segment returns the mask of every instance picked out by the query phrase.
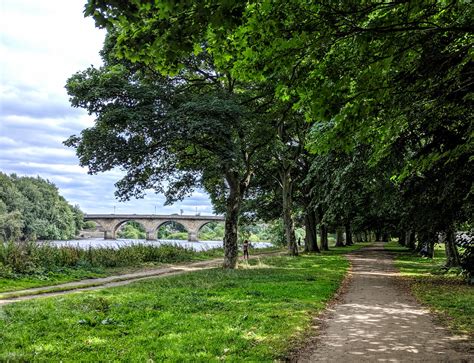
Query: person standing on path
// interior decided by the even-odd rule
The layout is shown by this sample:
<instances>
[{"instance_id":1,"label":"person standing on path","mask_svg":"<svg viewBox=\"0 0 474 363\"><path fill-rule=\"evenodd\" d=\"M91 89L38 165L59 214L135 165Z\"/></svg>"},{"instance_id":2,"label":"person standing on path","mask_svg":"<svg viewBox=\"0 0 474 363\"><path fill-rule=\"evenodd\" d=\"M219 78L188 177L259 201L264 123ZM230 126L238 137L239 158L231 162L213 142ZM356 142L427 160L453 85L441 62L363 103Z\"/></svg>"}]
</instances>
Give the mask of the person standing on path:
<instances>
[{"instance_id":1,"label":"person standing on path","mask_svg":"<svg viewBox=\"0 0 474 363\"><path fill-rule=\"evenodd\" d=\"M249 258L249 245L250 245L248 240L244 240L243 245L243 258L244 260L248 260Z\"/></svg>"}]
</instances>

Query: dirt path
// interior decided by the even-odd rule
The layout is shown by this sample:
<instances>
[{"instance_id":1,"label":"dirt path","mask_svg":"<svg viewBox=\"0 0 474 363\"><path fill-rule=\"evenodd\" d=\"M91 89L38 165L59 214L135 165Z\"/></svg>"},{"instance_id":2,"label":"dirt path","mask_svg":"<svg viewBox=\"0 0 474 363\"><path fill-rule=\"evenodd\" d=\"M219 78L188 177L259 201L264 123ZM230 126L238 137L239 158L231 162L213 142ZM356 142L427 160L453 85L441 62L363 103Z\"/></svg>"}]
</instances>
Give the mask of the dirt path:
<instances>
[{"instance_id":1,"label":"dirt path","mask_svg":"<svg viewBox=\"0 0 474 363\"><path fill-rule=\"evenodd\" d=\"M180 274L195 271L218 267L222 264L222 258L215 259L185 264L173 265L155 269L150 269L127 274L117 275L101 278L87 279L68 283L8 292L0 293L0 296L8 296L0 299L0 306L20 301L29 300L39 298L56 296L85 291L89 291L94 290L125 285L142 280ZM249 256L253 259L268 256L281 254L281 252L273 252L269 253L262 253ZM10 295L14 297L7 297Z\"/></svg>"},{"instance_id":2,"label":"dirt path","mask_svg":"<svg viewBox=\"0 0 474 363\"><path fill-rule=\"evenodd\" d=\"M428 362L474 362L474 356L460 352L459 342L466 338L452 336L443 328L434 324L432 315L399 285L398 273L394 266L392 256L384 250L381 243L347 255L352 263L352 278L342 300L331 309L323 320L322 330L314 349L310 348L301 355L298 361L303 362Z\"/></svg>"}]
</instances>

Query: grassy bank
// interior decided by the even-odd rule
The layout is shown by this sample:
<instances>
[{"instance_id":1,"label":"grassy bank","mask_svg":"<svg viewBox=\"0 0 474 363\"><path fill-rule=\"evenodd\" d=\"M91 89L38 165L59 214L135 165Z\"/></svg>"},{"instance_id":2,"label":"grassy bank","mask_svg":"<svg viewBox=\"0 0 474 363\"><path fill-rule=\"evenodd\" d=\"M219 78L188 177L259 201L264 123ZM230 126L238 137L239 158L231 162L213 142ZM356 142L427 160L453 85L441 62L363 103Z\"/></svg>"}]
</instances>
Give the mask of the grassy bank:
<instances>
[{"instance_id":1,"label":"grassy bank","mask_svg":"<svg viewBox=\"0 0 474 363\"><path fill-rule=\"evenodd\" d=\"M457 272L443 273L442 267L445 261L445 257L444 246L437 246L435 250L435 259L431 259L423 258L405 248L400 246L396 242L392 242L386 245L386 249L392 252L396 253L396 265L402 274L410 283L410 287L413 293L418 300L429 307L438 314L444 323L452 330L457 333L467 334L474 337L474 287L467 284Z\"/></svg>"},{"instance_id":2,"label":"grassy bank","mask_svg":"<svg viewBox=\"0 0 474 363\"><path fill-rule=\"evenodd\" d=\"M64 247L55 247L47 245L39 245L32 243L21 243L0 244L0 292L12 291L34 287L47 286L89 278L101 277L155 267L165 264L197 261L223 256L223 249L218 249L200 252L180 247L163 245L157 246L136 244L119 248L102 247L87 250L72 246Z\"/></svg>"},{"instance_id":3,"label":"grassy bank","mask_svg":"<svg viewBox=\"0 0 474 363\"><path fill-rule=\"evenodd\" d=\"M306 255L298 258L284 257L269 257L241 264L239 270L229 271L218 269L195 272L183 275L139 282L127 286L8 305L0 309L0 360L37 360L90 361L105 360L142 361L213 361L224 360L271 361L284 355L293 340L301 339L311 320L311 315L322 310L339 286L349 265L343 254L350 249L343 248L319 255Z\"/></svg>"}]
</instances>

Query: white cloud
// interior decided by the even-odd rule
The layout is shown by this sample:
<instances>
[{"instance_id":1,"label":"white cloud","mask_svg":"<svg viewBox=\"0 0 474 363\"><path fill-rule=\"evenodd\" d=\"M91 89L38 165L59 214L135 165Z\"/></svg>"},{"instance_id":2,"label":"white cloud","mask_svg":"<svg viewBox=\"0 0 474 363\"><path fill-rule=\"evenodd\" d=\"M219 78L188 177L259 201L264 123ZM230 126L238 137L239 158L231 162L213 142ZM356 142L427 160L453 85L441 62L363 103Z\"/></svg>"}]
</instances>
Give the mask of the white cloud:
<instances>
[{"instance_id":1,"label":"white cloud","mask_svg":"<svg viewBox=\"0 0 474 363\"><path fill-rule=\"evenodd\" d=\"M29 162L21 162L17 165L40 171L44 170L50 173L58 172L70 174L77 174L82 175L87 174L87 168L84 168L78 165L72 164L51 164L47 163Z\"/></svg>"},{"instance_id":2,"label":"white cloud","mask_svg":"<svg viewBox=\"0 0 474 363\"><path fill-rule=\"evenodd\" d=\"M56 184L62 195L88 213L111 213L115 205L116 213L153 213L155 209L159 213L178 213L182 208L186 214L194 214L196 210L204 214L212 214L212 208L206 194L200 191L174 206L164 206L164 197L151 192L143 199L120 203L114 198L115 184L124 174L118 170L96 175L88 175L86 169L80 167L74 150L63 145L63 141L85 128L93 125L93 118L84 111L71 108L65 88L66 80L76 72L83 70L91 65L100 66L102 61L98 55L106 32L95 28L92 19L83 17L84 0L0 0L0 171L30 176L40 176Z\"/></svg>"},{"instance_id":3,"label":"white cloud","mask_svg":"<svg viewBox=\"0 0 474 363\"><path fill-rule=\"evenodd\" d=\"M9 137L4 136L0 136L0 146L13 146L18 144L19 143Z\"/></svg>"}]
</instances>

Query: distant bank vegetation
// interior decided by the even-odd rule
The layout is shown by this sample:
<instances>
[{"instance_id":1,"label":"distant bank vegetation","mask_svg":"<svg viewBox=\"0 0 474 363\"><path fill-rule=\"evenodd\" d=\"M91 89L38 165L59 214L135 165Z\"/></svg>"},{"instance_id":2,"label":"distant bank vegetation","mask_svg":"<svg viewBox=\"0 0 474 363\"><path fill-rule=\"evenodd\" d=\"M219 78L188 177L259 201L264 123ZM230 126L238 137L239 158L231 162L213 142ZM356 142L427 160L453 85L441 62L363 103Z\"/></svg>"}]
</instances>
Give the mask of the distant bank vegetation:
<instances>
[{"instance_id":1,"label":"distant bank vegetation","mask_svg":"<svg viewBox=\"0 0 474 363\"><path fill-rule=\"evenodd\" d=\"M78 206L72 206L60 195L56 186L52 183L39 177L20 177L15 174L9 175L0 172L0 242L22 240L29 240L42 239L46 240L69 239L77 235L83 224L83 214Z\"/></svg>"}]
</instances>

